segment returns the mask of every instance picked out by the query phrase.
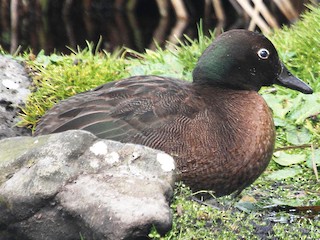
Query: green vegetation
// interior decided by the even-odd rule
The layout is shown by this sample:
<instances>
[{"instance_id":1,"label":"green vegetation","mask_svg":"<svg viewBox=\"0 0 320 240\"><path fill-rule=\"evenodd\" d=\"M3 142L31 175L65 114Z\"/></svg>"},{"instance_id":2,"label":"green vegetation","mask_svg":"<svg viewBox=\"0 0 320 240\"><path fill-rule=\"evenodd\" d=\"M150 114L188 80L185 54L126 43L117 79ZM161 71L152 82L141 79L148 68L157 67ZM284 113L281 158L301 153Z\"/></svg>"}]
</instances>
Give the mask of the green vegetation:
<instances>
[{"instance_id":1,"label":"green vegetation","mask_svg":"<svg viewBox=\"0 0 320 240\"><path fill-rule=\"evenodd\" d=\"M295 26L276 31L273 35L269 36L276 46L281 57L290 70L313 87L315 93L311 95L305 95L282 87L266 88L262 89L261 93L273 110L277 134L276 150L273 159L264 174L251 186L243 191L240 197L232 198L230 196L212 200L210 203L202 204L192 200L192 195L188 188L179 184L176 189L172 210L174 214L173 230L163 237L159 236L155 229L149 234L152 239L311 239L320 239L320 231L319 212L312 214L304 213L294 214L283 211L277 211L264 207L272 205L313 206L320 206L320 185L318 180L317 169L320 165L320 75L320 8L313 8ZM32 128L41 115L56 102L76 93L86 90L106 82L134 75L151 74L174 77L191 80L191 72L199 56L212 40L213 36L206 37L201 34L198 40L188 40L179 46L172 46L171 50L148 51L144 54L140 54L127 49L114 55L105 52L93 53L92 45L88 44L88 49L76 51L69 55L63 56L55 54L44 56L42 52L37 56L30 54L23 55L34 81L34 92L30 98L24 110L22 125ZM126 58L124 53L132 54L137 58Z\"/></svg>"},{"instance_id":2,"label":"green vegetation","mask_svg":"<svg viewBox=\"0 0 320 240\"><path fill-rule=\"evenodd\" d=\"M20 124L26 126L33 128L37 120L41 116L45 113L45 111L61 100L71 96L77 93L85 91L109 81L129 76L128 72L125 70L126 64L125 59L119 56L120 52L112 54L105 52L93 52L92 45L88 44L88 48L84 50L73 51L72 54L63 56L55 54L46 57L42 51L35 57L32 53L26 54L23 58L25 59L34 83L33 88L34 92L29 98L26 106L23 110L23 120Z\"/></svg>"}]
</instances>

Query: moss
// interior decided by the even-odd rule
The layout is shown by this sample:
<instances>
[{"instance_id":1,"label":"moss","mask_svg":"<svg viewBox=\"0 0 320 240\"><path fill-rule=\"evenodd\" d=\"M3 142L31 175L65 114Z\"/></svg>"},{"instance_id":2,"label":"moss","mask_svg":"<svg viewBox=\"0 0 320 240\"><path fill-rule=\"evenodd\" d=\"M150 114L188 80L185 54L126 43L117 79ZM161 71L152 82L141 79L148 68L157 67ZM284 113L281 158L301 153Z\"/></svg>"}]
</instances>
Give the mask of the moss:
<instances>
[{"instance_id":1,"label":"moss","mask_svg":"<svg viewBox=\"0 0 320 240\"><path fill-rule=\"evenodd\" d=\"M28 99L26 106L23 110L22 119L20 126L26 126L30 128L34 127L38 119L50 108L56 103L77 93L85 91L103 83L111 81L128 76L128 72L125 70L126 62L124 58L119 56L120 52L112 54L106 52L94 53L90 43L87 49L74 52L72 54L63 56L54 54L46 57L41 51L36 57L31 53L25 55L26 62L33 80L33 92Z\"/></svg>"}]
</instances>

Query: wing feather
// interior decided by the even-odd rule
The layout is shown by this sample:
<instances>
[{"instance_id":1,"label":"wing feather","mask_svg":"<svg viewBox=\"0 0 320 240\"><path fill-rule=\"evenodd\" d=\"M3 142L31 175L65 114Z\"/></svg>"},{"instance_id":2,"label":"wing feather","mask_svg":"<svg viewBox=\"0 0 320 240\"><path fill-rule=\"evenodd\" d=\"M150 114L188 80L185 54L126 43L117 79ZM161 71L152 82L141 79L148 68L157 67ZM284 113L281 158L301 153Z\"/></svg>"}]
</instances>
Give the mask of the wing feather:
<instances>
[{"instance_id":1,"label":"wing feather","mask_svg":"<svg viewBox=\"0 0 320 240\"><path fill-rule=\"evenodd\" d=\"M114 139L114 140L134 142L144 144L151 146L165 138L172 139L172 133L168 130L176 118L183 116L187 118L192 118L196 111L187 101L190 91L189 84L181 80L171 79L153 76L140 76L105 84L94 89L74 96L57 104L43 117L36 128L35 135L46 134L74 129L81 129L89 131L101 138Z\"/></svg>"}]
</instances>

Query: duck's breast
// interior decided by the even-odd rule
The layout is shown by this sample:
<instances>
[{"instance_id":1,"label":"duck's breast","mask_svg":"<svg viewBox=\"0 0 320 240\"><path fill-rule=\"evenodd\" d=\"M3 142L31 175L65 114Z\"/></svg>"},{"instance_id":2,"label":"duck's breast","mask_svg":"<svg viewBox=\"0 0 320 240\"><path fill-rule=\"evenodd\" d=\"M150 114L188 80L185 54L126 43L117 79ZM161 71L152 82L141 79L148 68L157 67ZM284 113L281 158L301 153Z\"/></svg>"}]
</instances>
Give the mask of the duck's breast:
<instances>
[{"instance_id":1,"label":"duck's breast","mask_svg":"<svg viewBox=\"0 0 320 240\"><path fill-rule=\"evenodd\" d=\"M188 146L187 150L187 154L180 153L180 162L181 178L188 182L192 186L194 190L209 189L214 190L217 196L225 195L237 190L241 190L252 183L265 169L271 158L273 151L275 139L275 131L271 111L262 97L257 93L253 91L230 91L220 90L214 92L214 96L207 105L209 107L204 111L200 112L197 116L190 124L189 129L185 131L183 137L186 141Z\"/></svg>"}]
</instances>

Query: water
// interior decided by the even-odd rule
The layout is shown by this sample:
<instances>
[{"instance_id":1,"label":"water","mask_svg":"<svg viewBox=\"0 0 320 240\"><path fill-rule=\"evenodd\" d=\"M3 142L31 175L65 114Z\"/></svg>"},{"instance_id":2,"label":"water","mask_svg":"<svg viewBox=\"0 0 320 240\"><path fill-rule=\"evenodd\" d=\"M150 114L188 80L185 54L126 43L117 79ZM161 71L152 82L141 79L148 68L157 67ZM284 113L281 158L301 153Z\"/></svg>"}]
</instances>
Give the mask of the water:
<instances>
[{"instance_id":1,"label":"water","mask_svg":"<svg viewBox=\"0 0 320 240\"><path fill-rule=\"evenodd\" d=\"M87 47L86 39L90 42L97 43L100 37L102 37L102 48L111 51L122 46L124 46L143 53L145 48L155 49L154 38L161 46L165 46L167 39L174 43L176 40L175 36L180 38L185 34L192 38L197 38L197 24L202 18L205 32L216 27L218 22L214 14L212 6L205 7L203 1L184 1L189 14L188 20L182 20L178 21L172 8L170 8L168 17L161 17L157 8L156 1L146 0L138 0L134 11L126 11L124 6L122 10L114 8L114 1L108 0L81 0L47 1L48 5L40 5L37 0L33 0L27 5L23 5L20 0L16 13L18 14L16 31L10 22L10 8L9 1L2 1L0 13L0 44L3 49L8 52L23 51L27 49L32 49L33 53L37 53L43 49L46 54L54 52L70 53L69 47L73 49ZM224 29L247 27L249 23L247 19L239 15L228 1L223 1L227 19L223 25ZM71 3L69 7L64 7L66 2ZM280 15L280 23L286 22L281 18Z\"/></svg>"}]
</instances>

